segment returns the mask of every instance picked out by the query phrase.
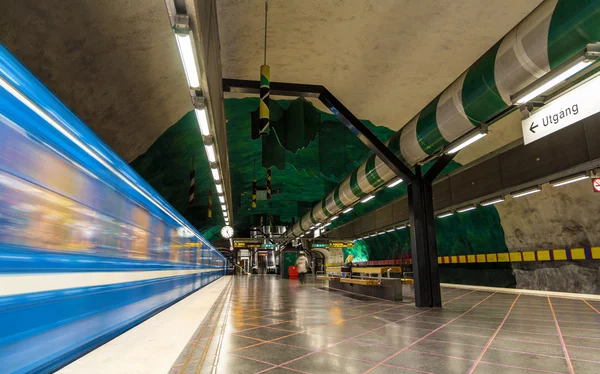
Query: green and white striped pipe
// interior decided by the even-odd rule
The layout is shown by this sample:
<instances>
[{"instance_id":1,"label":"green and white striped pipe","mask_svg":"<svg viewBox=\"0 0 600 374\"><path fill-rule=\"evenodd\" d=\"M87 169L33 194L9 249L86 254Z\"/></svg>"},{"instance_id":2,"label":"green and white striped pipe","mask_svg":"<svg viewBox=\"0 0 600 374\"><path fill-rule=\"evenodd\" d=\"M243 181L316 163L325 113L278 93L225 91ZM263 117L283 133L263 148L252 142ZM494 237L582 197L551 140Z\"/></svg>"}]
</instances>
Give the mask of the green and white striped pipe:
<instances>
[{"instance_id":1,"label":"green and white striped pipe","mask_svg":"<svg viewBox=\"0 0 600 374\"><path fill-rule=\"evenodd\" d=\"M511 105L510 96L518 92L585 48L587 44L600 41L600 0L546 0L487 52L464 73L399 131L390 137L386 145L409 166L413 166ZM394 174L376 155L372 155L298 222L287 235L297 237L318 222L324 222L345 208L356 203L361 198L395 178Z\"/></svg>"}]
</instances>

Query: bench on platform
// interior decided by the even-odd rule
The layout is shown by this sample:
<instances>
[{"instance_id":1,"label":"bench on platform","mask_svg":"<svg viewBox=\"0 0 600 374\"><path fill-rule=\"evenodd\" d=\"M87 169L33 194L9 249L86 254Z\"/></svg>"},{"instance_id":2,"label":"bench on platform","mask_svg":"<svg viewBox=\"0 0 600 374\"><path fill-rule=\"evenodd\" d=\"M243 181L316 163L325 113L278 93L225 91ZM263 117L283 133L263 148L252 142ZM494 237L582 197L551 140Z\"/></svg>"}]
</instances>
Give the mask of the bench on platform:
<instances>
[{"instance_id":1,"label":"bench on platform","mask_svg":"<svg viewBox=\"0 0 600 374\"><path fill-rule=\"evenodd\" d=\"M317 280L338 280L341 278L338 276L317 276Z\"/></svg>"},{"instance_id":2,"label":"bench on platform","mask_svg":"<svg viewBox=\"0 0 600 374\"><path fill-rule=\"evenodd\" d=\"M362 285L367 286L377 286L379 285L379 281L371 279L365 279L347 278L343 278L339 280L342 283L346 283Z\"/></svg>"}]
</instances>

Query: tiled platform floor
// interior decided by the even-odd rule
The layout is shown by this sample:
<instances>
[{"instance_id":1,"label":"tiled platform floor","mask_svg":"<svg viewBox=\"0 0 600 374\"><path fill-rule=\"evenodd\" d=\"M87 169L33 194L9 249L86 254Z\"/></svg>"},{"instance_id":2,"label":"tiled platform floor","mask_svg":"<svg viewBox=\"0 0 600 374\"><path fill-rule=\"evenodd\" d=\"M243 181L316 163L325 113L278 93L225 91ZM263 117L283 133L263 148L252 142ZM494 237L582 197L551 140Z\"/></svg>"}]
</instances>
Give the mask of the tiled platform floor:
<instances>
[{"instance_id":1,"label":"tiled platform floor","mask_svg":"<svg viewBox=\"0 0 600 374\"><path fill-rule=\"evenodd\" d=\"M216 373L374 373L600 373L600 302L585 301L443 288L444 307L440 309L421 309L414 307L412 300L397 303L367 298L355 298L346 293L325 290L322 283L310 283L301 287L296 281L281 280L274 276L236 277L223 302L222 326L215 329L212 347L201 368L188 368L185 372Z\"/></svg>"}]
</instances>

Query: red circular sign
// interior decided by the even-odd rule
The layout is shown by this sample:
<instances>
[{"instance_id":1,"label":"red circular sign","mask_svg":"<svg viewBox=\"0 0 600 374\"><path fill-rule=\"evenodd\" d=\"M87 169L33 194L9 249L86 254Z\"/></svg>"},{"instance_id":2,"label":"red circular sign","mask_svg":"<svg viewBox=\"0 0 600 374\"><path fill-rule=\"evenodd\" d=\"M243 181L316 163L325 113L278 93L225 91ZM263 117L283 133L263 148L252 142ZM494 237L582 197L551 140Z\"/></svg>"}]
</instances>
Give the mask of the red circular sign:
<instances>
[{"instance_id":1,"label":"red circular sign","mask_svg":"<svg viewBox=\"0 0 600 374\"><path fill-rule=\"evenodd\" d=\"M592 181L594 190L595 192L599 192L600 194L600 178L594 178Z\"/></svg>"}]
</instances>

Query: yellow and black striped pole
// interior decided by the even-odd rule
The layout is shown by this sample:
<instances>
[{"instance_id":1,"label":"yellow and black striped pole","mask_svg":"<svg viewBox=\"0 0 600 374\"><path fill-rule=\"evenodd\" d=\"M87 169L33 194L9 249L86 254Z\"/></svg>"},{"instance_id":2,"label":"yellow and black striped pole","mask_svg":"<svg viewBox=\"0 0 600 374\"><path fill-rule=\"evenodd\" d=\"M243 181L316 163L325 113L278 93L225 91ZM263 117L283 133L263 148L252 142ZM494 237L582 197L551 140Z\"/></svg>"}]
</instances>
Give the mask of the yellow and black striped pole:
<instances>
[{"instance_id":1,"label":"yellow and black striped pole","mask_svg":"<svg viewBox=\"0 0 600 374\"><path fill-rule=\"evenodd\" d=\"M209 189L208 194L208 218L212 218L212 190Z\"/></svg>"},{"instance_id":2,"label":"yellow and black striped pole","mask_svg":"<svg viewBox=\"0 0 600 374\"><path fill-rule=\"evenodd\" d=\"M254 179L252 185L252 208L256 208L257 206L257 183L256 179Z\"/></svg>"},{"instance_id":3,"label":"yellow and black striped pole","mask_svg":"<svg viewBox=\"0 0 600 374\"><path fill-rule=\"evenodd\" d=\"M192 169L190 173L190 181L188 193L188 202L190 205L193 204L195 196L195 169Z\"/></svg>"},{"instance_id":4,"label":"yellow and black striped pole","mask_svg":"<svg viewBox=\"0 0 600 374\"><path fill-rule=\"evenodd\" d=\"M266 186L266 196L267 200L270 200L272 195L271 184L272 177L271 170L272 169L267 169Z\"/></svg>"},{"instance_id":5,"label":"yellow and black striped pole","mask_svg":"<svg viewBox=\"0 0 600 374\"><path fill-rule=\"evenodd\" d=\"M269 133L270 115L269 107L270 97L270 67L266 64L261 66L260 87L260 104L259 111L260 135L265 136Z\"/></svg>"}]
</instances>

